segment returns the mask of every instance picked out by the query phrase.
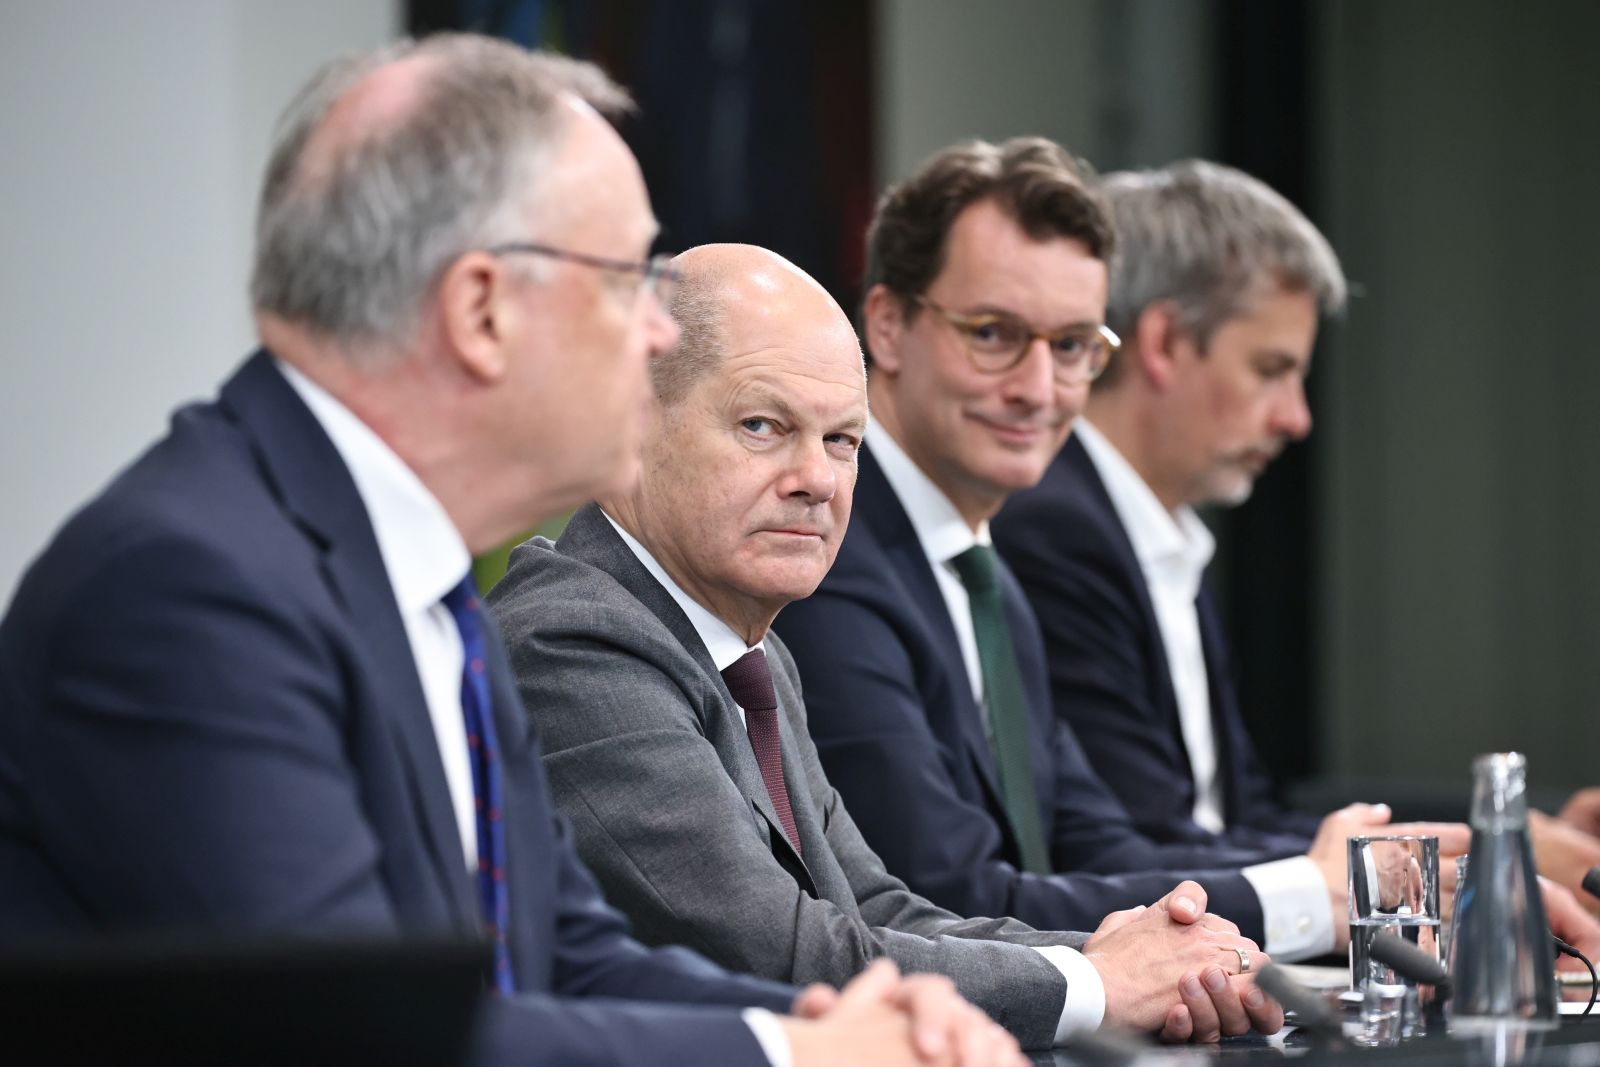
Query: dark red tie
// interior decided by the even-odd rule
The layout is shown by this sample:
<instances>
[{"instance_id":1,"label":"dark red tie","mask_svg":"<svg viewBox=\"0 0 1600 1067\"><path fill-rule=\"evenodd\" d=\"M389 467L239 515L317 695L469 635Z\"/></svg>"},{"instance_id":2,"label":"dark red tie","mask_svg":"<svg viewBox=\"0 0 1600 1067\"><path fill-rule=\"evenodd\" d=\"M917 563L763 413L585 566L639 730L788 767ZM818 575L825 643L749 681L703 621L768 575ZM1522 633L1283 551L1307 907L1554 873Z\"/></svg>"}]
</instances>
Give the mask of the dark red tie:
<instances>
[{"instance_id":1,"label":"dark red tie","mask_svg":"<svg viewBox=\"0 0 1600 1067\"><path fill-rule=\"evenodd\" d=\"M780 735L777 718L777 703L769 668L762 650L758 648L751 651L720 672L730 693L744 711L747 730L767 791L786 836L797 854L802 852L782 767Z\"/></svg>"}]
</instances>

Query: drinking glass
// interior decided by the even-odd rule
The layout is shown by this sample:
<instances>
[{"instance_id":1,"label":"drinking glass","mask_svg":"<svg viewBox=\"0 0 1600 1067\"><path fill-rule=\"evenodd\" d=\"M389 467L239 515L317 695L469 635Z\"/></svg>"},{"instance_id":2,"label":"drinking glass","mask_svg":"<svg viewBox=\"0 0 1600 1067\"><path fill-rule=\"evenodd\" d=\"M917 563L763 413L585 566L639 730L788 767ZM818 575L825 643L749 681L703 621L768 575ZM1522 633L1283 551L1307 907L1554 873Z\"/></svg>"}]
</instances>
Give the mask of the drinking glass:
<instances>
[{"instance_id":1,"label":"drinking glass","mask_svg":"<svg viewBox=\"0 0 1600 1067\"><path fill-rule=\"evenodd\" d=\"M1399 937L1437 959L1440 951L1439 856L1437 837L1410 835L1362 835L1348 839L1348 893L1351 987L1363 994L1360 1032L1353 1035L1359 1044L1392 1045L1423 1030L1422 1007L1434 1000L1433 988L1422 988L1371 957L1372 941L1384 932Z\"/></svg>"}]
</instances>

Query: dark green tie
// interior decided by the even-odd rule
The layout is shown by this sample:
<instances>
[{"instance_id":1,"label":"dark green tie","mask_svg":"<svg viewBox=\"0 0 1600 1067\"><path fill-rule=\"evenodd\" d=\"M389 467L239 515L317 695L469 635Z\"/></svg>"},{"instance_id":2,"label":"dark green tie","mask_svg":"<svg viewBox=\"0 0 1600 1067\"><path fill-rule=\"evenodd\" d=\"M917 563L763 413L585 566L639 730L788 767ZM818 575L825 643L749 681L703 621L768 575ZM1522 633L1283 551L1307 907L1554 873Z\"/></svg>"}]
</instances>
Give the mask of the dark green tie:
<instances>
[{"instance_id":1,"label":"dark green tie","mask_svg":"<svg viewBox=\"0 0 1600 1067\"><path fill-rule=\"evenodd\" d=\"M981 667L990 744L998 767L1003 801L1019 846L1023 868L1034 873L1050 873L1051 867L1039 816L1030 768L1030 739L1025 698L1009 629L1004 614L997 574L997 560L993 547L979 544L955 557L952 561L967 592Z\"/></svg>"}]
</instances>

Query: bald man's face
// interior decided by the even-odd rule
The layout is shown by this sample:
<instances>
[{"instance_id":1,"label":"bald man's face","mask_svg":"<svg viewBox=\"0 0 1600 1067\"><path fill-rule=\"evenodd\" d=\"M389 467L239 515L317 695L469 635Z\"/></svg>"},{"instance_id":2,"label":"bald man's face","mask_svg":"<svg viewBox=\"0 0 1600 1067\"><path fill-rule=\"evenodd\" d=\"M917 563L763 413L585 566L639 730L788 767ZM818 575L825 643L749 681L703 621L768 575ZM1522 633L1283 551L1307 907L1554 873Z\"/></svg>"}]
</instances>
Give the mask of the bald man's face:
<instances>
[{"instance_id":1,"label":"bald man's face","mask_svg":"<svg viewBox=\"0 0 1600 1067\"><path fill-rule=\"evenodd\" d=\"M725 359L665 412L646 439L643 476L634 502L640 538L686 592L738 631L742 620L765 618L761 630L782 605L812 593L831 565L847 525L866 410L863 366L855 335L843 313L819 289L779 283L778 287L732 299L724 324Z\"/></svg>"}]
</instances>

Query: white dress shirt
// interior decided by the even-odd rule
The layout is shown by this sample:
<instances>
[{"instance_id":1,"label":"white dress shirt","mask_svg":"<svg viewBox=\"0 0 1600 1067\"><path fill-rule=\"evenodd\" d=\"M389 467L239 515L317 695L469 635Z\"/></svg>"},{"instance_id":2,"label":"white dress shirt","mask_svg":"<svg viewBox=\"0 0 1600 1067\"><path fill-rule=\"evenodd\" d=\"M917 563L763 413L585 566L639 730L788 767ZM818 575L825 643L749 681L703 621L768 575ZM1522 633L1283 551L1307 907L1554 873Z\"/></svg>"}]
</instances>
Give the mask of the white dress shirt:
<instances>
[{"instance_id":1,"label":"white dress shirt","mask_svg":"<svg viewBox=\"0 0 1600 1067\"><path fill-rule=\"evenodd\" d=\"M724 622L681 589L654 557L642 544L607 515L608 520L627 546L681 607L707 648L719 672L761 644L750 646ZM1098 1026L1104 1013L1104 988L1098 972L1079 952L1064 946L1046 946L1034 948L1055 966L1067 981L1068 991L1056 1032L1056 1043L1060 1044L1072 1035ZM737 705L742 722L745 710Z\"/></svg>"},{"instance_id":2,"label":"white dress shirt","mask_svg":"<svg viewBox=\"0 0 1600 1067\"><path fill-rule=\"evenodd\" d=\"M470 553L443 507L403 460L370 428L329 393L286 362L276 364L329 437L350 472L369 517L417 667L448 784L467 871L477 871L476 815L469 754L460 698L465 655L460 633L443 599L465 576L471 564Z\"/></svg>"},{"instance_id":3,"label":"white dress shirt","mask_svg":"<svg viewBox=\"0 0 1600 1067\"><path fill-rule=\"evenodd\" d=\"M1193 822L1215 834L1226 828L1212 719L1209 684L1196 604L1204 571L1213 557L1216 540L1191 507L1185 506L1170 514L1129 463L1086 419L1080 419L1074 429L1104 484L1142 570L1160 631L1177 703L1180 725L1195 788Z\"/></svg>"},{"instance_id":4,"label":"white dress shirt","mask_svg":"<svg viewBox=\"0 0 1600 1067\"><path fill-rule=\"evenodd\" d=\"M469 551L443 507L409 467L368 426L328 392L281 359L275 363L324 430L350 472L369 517L411 647L441 755L468 872L477 871L476 815L465 723L460 699L465 653L459 630L443 599L467 573L472 561ZM773 1067L793 1067L793 1053L778 1018L763 1008L746 1008L741 1014Z\"/></svg>"},{"instance_id":5,"label":"white dress shirt","mask_svg":"<svg viewBox=\"0 0 1600 1067\"><path fill-rule=\"evenodd\" d=\"M1194 822L1215 834L1226 830L1209 683L1196 604L1204 571L1214 555L1215 539L1191 507L1169 513L1127 459L1085 418L1080 417L1073 427L1106 489L1143 573L1160 632L1178 708L1181 731L1195 786ZM1302 856L1242 869L1263 903L1267 953L1287 961L1331 952L1335 939L1326 883L1312 860Z\"/></svg>"},{"instance_id":6,"label":"white dress shirt","mask_svg":"<svg viewBox=\"0 0 1600 1067\"><path fill-rule=\"evenodd\" d=\"M669 593L688 618L710 655L717 670L721 672L751 651L764 646L764 641L754 646L747 646L742 638L729 626L681 589L645 546L602 510L602 514L636 557ZM744 709L736 704L742 723L744 720Z\"/></svg>"}]
</instances>

